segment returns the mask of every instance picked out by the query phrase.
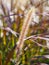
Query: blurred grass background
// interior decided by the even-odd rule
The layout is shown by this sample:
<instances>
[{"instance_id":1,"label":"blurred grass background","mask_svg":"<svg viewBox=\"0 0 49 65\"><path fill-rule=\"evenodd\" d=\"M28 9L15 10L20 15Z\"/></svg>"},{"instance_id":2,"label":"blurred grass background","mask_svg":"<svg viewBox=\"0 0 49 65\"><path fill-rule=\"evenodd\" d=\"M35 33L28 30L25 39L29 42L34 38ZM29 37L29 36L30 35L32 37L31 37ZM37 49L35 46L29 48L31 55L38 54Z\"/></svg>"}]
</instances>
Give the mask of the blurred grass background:
<instances>
[{"instance_id":1,"label":"blurred grass background","mask_svg":"<svg viewBox=\"0 0 49 65\"><path fill-rule=\"evenodd\" d=\"M36 11L40 13L43 13L44 12L43 8L44 10L44 7L49 7L49 2L48 4L49 0L48 2L46 1L43 5L42 2L46 0L38 1L40 0L37 0L37 2L34 0L25 0L27 1L21 0L23 1L19 0L18 1L16 0L12 1L14 0L9 0L9 1L8 5L4 3L4 2L0 0L0 9L2 10L2 14L0 11L0 65L15 65L17 56L16 54L15 47L17 42L19 38L20 32L21 32L24 21L24 19L28 11L31 7L36 7L38 5L39 6ZM49 55L49 46L48 48L46 47L42 47L37 45L36 42L37 42L42 45L47 46L47 41L42 39L36 38L38 39L31 39L25 40L22 53L19 59L19 64L17 65L40 65L41 63L45 63L49 64L49 58L44 57L43 55ZM26 37L32 36L35 35L37 36L41 34L41 36L48 35L49 35L49 17L44 15L45 16L39 15L38 14L39 18L39 23L38 20L36 21L35 22L33 26L32 22L28 31L28 33ZM6 29L8 26L9 28L19 34L16 35L16 36L9 31L8 32L8 28L6 31ZM10 4L11 8L10 10L10 7L8 6L10 2L11 6ZM49 12L49 8L48 11L45 12ZM6 2L8 1L3 0ZM1 28L4 27L4 29ZM41 6L40 4L41 2ZM34 18L36 19L36 17ZM49 37L48 38L49 40ZM48 43L49 45L49 42Z\"/></svg>"}]
</instances>

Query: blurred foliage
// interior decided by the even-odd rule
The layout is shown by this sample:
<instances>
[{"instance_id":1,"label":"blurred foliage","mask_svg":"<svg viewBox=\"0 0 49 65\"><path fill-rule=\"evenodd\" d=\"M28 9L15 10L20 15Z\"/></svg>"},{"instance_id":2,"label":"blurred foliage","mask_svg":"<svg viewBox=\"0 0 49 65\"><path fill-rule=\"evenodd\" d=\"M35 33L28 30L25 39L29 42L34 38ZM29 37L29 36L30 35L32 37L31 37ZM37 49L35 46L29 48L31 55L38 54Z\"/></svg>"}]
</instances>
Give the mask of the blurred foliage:
<instances>
[{"instance_id":1,"label":"blurred foliage","mask_svg":"<svg viewBox=\"0 0 49 65\"><path fill-rule=\"evenodd\" d=\"M16 38L11 32L10 32L6 30L2 29L0 29L0 65L15 65L17 56L16 55L16 51L15 50L16 44L19 38L20 33L22 29L22 27L26 13L25 15L26 9L28 13L28 9L30 9L30 5L32 8L32 6L36 6L36 5L30 2L31 0L30 1L28 0L29 1L25 6L24 5L25 9L23 12L23 8L22 10L20 5L22 4L22 3L18 6L19 5L16 5L17 12L16 13L14 12L16 11L12 10L14 11L11 11L15 13L16 14L18 14L14 16L13 14L14 19L15 20L11 22L10 15L10 11L9 13L8 8L6 9L3 4L3 3L0 4L1 8L2 6L3 14L0 13L0 16L2 16L2 20L1 18L2 21L1 21L3 25L4 28L9 27L14 31L18 33L19 35L18 34ZM33 39L35 38L26 40L25 41L24 43L25 43L23 47L22 54L20 56L19 60L19 64L17 65L40 65L40 63L45 63L49 64L49 59L44 57L43 55L49 55L49 49L46 47L42 47L37 45L35 42L39 42L38 43L46 46L46 41L42 39L37 38L39 39ZM40 16L40 22L35 24L36 25L32 25L32 22L28 31L28 33L26 37L33 36L31 35L35 35L38 36L36 35L43 34L40 36L45 36L43 35L48 34L49 36L49 20L46 19L46 21L44 17L44 20L40 14L39 18ZM15 3L13 4L15 5ZM22 5L22 9L23 7ZM17 2L16 3L17 4Z\"/></svg>"}]
</instances>

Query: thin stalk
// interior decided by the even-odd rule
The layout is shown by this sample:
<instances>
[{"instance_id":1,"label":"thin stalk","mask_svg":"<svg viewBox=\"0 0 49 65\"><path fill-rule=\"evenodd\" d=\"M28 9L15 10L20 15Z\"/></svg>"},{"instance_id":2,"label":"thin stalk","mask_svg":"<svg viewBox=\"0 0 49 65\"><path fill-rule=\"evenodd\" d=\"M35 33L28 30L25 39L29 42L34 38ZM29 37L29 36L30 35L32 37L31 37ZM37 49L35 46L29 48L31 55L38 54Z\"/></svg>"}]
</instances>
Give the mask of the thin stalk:
<instances>
[{"instance_id":1,"label":"thin stalk","mask_svg":"<svg viewBox=\"0 0 49 65\"><path fill-rule=\"evenodd\" d=\"M0 65L2 65L2 53L0 51Z\"/></svg>"},{"instance_id":2,"label":"thin stalk","mask_svg":"<svg viewBox=\"0 0 49 65\"><path fill-rule=\"evenodd\" d=\"M21 31L19 39L17 45L16 50L18 59L17 57L18 60L20 56L20 53L22 50L24 43L24 38L26 37L30 24L33 17L33 15L35 11L33 8L31 8L26 16L26 19L25 17L24 22L22 27L22 31Z\"/></svg>"},{"instance_id":3,"label":"thin stalk","mask_svg":"<svg viewBox=\"0 0 49 65\"><path fill-rule=\"evenodd\" d=\"M4 30L3 34L4 32L3 40L5 46L6 44L6 32Z\"/></svg>"}]
</instances>

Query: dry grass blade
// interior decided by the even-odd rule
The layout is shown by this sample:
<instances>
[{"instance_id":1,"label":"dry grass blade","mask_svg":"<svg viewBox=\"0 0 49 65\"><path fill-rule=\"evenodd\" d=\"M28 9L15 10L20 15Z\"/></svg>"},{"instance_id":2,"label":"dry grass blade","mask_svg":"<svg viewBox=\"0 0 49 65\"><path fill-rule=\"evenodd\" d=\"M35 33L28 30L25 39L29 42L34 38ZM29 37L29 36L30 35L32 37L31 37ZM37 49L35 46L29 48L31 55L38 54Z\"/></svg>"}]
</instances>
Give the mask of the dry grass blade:
<instances>
[{"instance_id":1,"label":"dry grass blade","mask_svg":"<svg viewBox=\"0 0 49 65\"><path fill-rule=\"evenodd\" d=\"M14 13L15 14L7 15L3 15L5 16L0 15L0 19L5 18L11 16L24 16L22 13L22 15Z\"/></svg>"},{"instance_id":2,"label":"dry grass blade","mask_svg":"<svg viewBox=\"0 0 49 65\"><path fill-rule=\"evenodd\" d=\"M1 29L5 30L12 33L16 38L18 34L19 37L19 33L16 32L11 29L12 28L6 27L8 28L1 27Z\"/></svg>"},{"instance_id":3,"label":"dry grass blade","mask_svg":"<svg viewBox=\"0 0 49 65\"><path fill-rule=\"evenodd\" d=\"M45 1L43 1L37 5L36 4L36 8L37 8L41 5L47 1L49 1L47 0Z\"/></svg>"},{"instance_id":4,"label":"dry grass blade","mask_svg":"<svg viewBox=\"0 0 49 65\"><path fill-rule=\"evenodd\" d=\"M11 10L12 12L13 4L13 0L11 0Z\"/></svg>"},{"instance_id":5,"label":"dry grass blade","mask_svg":"<svg viewBox=\"0 0 49 65\"><path fill-rule=\"evenodd\" d=\"M29 37L24 40L26 40L32 38L38 39L39 37L39 39L48 40L49 42L49 38L42 37L38 36L37 37L33 36L29 36Z\"/></svg>"},{"instance_id":6,"label":"dry grass blade","mask_svg":"<svg viewBox=\"0 0 49 65\"><path fill-rule=\"evenodd\" d=\"M11 0L11 11L15 9L17 2L17 0ZM15 1L15 2L14 3L14 1Z\"/></svg>"},{"instance_id":7,"label":"dry grass blade","mask_svg":"<svg viewBox=\"0 0 49 65\"><path fill-rule=\"evenodd\" d=\"M1 7L3 11L3 12L5 16L7 14L5 6L1 1Z\"/></svg>"}]
</instances>

